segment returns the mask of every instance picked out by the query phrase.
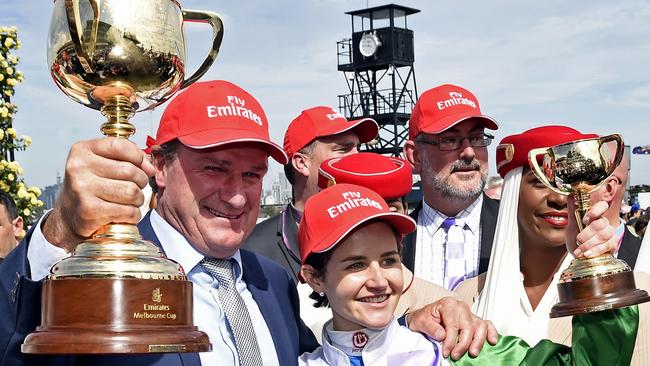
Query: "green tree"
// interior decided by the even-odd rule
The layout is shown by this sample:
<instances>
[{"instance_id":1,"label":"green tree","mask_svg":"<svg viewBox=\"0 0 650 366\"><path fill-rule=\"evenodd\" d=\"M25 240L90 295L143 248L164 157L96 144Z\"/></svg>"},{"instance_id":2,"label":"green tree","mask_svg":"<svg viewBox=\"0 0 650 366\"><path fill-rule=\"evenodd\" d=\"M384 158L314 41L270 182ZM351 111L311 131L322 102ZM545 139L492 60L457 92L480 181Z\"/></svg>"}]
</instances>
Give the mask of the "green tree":
<instances>
[{"instance_id":1,"label":"green tree","mask_svg":"<svg viewBox=\"0 0 650 366\"><path fill-rule=\"evenodd\" d=\"M13 118L17 110L16 105L11 103L11 98L14 94L16 85L23 81L23 74L15 69L20 59L9 52L20 48L20 43L17 38L17 27L0 27L0 152L1 156L0 163L0 188L10 194L16 203L19 213L29 226L42 212L43 202L38 199L41 193L39 187L28 187L25 183L23 177L23 168L15 161L14 152L25 150L31 143L31 137L24 135L18 136L16 131L13 127Z\"/></svg>"}]
</instances>

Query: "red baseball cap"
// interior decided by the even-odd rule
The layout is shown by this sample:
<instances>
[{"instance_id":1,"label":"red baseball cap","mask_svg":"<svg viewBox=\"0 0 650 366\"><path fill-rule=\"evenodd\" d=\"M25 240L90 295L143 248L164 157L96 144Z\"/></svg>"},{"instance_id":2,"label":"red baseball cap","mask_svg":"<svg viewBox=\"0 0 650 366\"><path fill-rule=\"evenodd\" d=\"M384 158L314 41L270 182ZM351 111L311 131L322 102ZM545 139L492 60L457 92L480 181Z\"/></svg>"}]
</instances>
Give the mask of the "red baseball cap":
<instances>
[{"instance_id":1,"label":"red baseball cap","mask_svg":"<svg viewBox=\"0 0 650 366\"><path fill-rule=\"evenodd\" d=\"M155 142L157 146L178 138L185 146L195 149L203 149L233 143L249 142L260 144L268 150L270 156L281 164L285 164L289 161L281 147L270 140L268 128L268 120L259 102L250 94L238 86L230 82L222 80L198 82L193 84L173 99L166 108L161 119Z\"/></svg>"},{"instance_id":2,"label":"red baseball cap","mask_svg":"<svg viewBox=\"0 0 650 366\"><path fill-rule=\"evenodd\" d=\"M416 230L416 222L408 216L391 211L382 197L377 193L365 187L349 184L337 184L314 195L307 200L302 219L299 226L299 247L302 263L304 263L309 255L329 251L345 238L349 233L360 225L374 219L380 219L385 221L403 235Z\"/></svg>"},{"instance_id":3,"label":"red baseball cap","mask_svg":"<svg viewBox=\"0 0 650 366\"><path fill-rule=\"evenodd\" d=\"M298 151L306 146L316 138L335 135L352 129L358 137L361 143L369 142L378 136L379 128L375 120L371 118L365 118L357 120L348 120L341 114L331 107L325 106L318 106L304 110L290 123L284 137L284 150L290 159Z\"/></svg>"},{"instance_id":4,"label":"red baseball cap","mask_svg":"<svg viewBox=\"0 0 650 366\"><path fill-rule=\"evenodd\" d=\"M517 167L524 166L528 166L528 154L532 149L549 147L582 139L599 137L595 134L584 134L570 127L557 125L550 125L530 129L520 134L512 135L504 137L496 149L497 172L503 177L511 170Z\"/></svg>"},{"instance_id":5,"label":"red baseball cap","mask_svg":"<svg viewBox=\"0 0 650 366\"><path fill-rule=\"evenodd\" d=\"M369 188L381 195L386 200L399 198L408 194L412 188L412 168L406 161L401 159L368 152L361 152L356 154L330 159L323 162L319 169L318 185L322 190L335 184L346 183L358 185Z\"/></svg>"},{"instance_id":6,"label":"red baseball cap","mask_svg":"<svg viewBox=\"0 0 650 366\"><path fill-rule=\"evenodd\" d=\"M469 91L461 87L449 84L445 84L426 91L420 96L413 109L409 123L409 139L414 140L417 135L422 132L430 134L437 134L443 132L461 122L470 118L476 118L478 123L482 123L486 128L494 130L498 129L498 124L494 119L481 113L479 103L476 97Z\"/></svg>"}]
</instances>

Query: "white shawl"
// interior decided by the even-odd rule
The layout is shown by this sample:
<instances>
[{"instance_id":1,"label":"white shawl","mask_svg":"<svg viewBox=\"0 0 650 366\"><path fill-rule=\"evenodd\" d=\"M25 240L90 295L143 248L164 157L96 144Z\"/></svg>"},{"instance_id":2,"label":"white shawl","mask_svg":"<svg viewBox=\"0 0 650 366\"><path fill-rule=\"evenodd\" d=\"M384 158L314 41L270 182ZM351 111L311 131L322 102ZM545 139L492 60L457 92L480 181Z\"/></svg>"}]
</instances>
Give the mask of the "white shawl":
<instances>
[{"instance_id":1,"label":"white shawl","mask_svg":"<svg viewBox=\"0 0 650 366\"><path fill-rule=\"evenodd\" d=\"M500 334L517 336L522 338L533 345L546 336L548 327L534 327L528 322L522 322L521 318L526 316L521 297L525 295L520 268L519 235L517 216L520 189L523 167L517 167L508 172L504 180L501 200L491 255L484 288L471 308L478 316L492 321ZM547 290L545 297L554 296L547 306L543 300L535 310L536 313L542 311L548 314L552 305L557 302L557 280L560 273L571 263L572 255L567 255ZM541 307L550 307L547 310Z\"/></svg>"}]
</instances>

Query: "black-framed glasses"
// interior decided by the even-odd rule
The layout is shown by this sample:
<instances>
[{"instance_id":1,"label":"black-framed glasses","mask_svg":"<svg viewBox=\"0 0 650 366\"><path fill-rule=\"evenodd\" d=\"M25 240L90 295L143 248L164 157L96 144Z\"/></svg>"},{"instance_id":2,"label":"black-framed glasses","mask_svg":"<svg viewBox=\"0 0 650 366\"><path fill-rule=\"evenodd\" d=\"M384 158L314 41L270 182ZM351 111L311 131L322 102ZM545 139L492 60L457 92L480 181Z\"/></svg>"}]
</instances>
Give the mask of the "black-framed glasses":
<instances>
[{"instance_id":1,"label":"black-framed glasses","mask_svg":"<svg viewBox=\"0 0 650 366\"><path fill-rule=\"evenodd\" d=\"M417 142L437 146L442 151L451 151L459 149L462 145L464 140L467 139L472 147L484 147L489 146L494 138L494 136L488 133L476 133L465 137L463 136L452 136L440 138L432 140L428 140L423 137L419 137L414 140Z\"/></svg>"}]
</instances>

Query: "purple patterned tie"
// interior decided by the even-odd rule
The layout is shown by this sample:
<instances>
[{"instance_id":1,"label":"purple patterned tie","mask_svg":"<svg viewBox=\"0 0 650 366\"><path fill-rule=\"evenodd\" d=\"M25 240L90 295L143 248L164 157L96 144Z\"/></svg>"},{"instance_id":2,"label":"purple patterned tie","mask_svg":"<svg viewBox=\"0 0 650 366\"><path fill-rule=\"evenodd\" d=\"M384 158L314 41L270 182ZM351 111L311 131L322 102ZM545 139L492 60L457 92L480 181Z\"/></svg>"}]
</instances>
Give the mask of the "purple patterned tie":
<instances>
[{"instance_id":1,"label":"purple patterned tie","mask_svg":"<svg viewBox=\"0 0 650 366\"><path fill-rule=\"evenodd\" d=\"M445 219L442 224L446 232L445 255L444 287L451 291L455 289L465 278L466 273L464 251L464 241L463 222L452 217Z\"/></svg>"}]
</instances>

